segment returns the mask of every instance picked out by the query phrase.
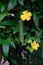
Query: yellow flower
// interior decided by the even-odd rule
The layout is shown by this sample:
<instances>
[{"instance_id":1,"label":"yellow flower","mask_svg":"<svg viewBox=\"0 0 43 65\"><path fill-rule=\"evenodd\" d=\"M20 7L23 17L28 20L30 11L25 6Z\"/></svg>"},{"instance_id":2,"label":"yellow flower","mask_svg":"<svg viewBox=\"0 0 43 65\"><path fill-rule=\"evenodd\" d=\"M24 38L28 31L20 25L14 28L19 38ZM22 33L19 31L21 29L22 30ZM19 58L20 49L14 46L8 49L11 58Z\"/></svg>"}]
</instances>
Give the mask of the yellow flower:
<instances>
[{"instance_id":1,"label":"yellow flower","mask_svg":"<svg viewBox=\"0 0 43 65\"><path fill-rule=\"evenodd\" d=\"M32 49L37 50L38 50L39 44L34 41L34 42L31 43Z\"/></svg>"},{"instance_id":2,"label":"yellow flower","mask_svg":"<svg viewBox=\"0 0 43 65\"><path fill-rule=\"evenodd\" d=\"M20 16L20 17L22 21L26 20L25 16L23 15Z\"/></svg>"},{"instance_id":3,"label":"yellow flower","mask_svg":"<svg viewBox=\"0 0 43 65\"><path fill-rule=\"evenodd\" d=\"M27 9L26 11L21 12L24 14L24 15L28 13Z\"/></svg>"},{"instance_id":4,"label":"yellow flower","mask_svg":"<svg viewBox=\"0 0 43 65\"><path fill-rule=\"evenodd\" d=\"M30 20L32 15L30 11L29 13L26 9L26 11L23 11L20 17L22 21L26 21L25 20L29 21Z\"/></svg>"},{"instance_id":5,"label":"yellow flower","mask_svg":"<svg viewBox=\"0 0 43 65\"><path fill-rule=\"evenodd\" d=\"M29 21L31 18L28 14L27 12L26 16L26 20Z\"/></svg>"},{"instance_id":6,"label":"yellow flower","mask_svg":"<svg viewBox=\"0 0 43 65\"><path fill-rule=\"evenodd\" d=\"M31 16L32 16L31 12L28 12L28 15Z\"/></svg>"}]
</instances>

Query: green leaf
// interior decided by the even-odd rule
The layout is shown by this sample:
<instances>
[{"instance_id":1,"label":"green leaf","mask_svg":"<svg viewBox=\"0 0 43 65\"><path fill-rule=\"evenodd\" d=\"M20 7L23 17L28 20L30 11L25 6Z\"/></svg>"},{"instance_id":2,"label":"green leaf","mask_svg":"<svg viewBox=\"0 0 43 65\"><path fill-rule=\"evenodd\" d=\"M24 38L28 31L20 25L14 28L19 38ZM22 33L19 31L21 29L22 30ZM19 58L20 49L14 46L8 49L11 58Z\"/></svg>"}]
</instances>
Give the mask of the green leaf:
<instances>
[{"instance_id":1,"label":"green leaf","mask_svg":"<svg viewBox=\"0 0 43 65\"><path fill-rule=\"evenodd\" d=\"M25 39L26 44L27 43L31 43L33 41L30 39Z\"/></svg>"},{"instance_id":2,"label":"green leaf","mask_svg":"<svg viewBox=\"0 0 43 65\"><path fill-rule=\"evenodd\" d=\"M32 28L31 31L32 33L34 30L35 34L35 35L39 36L37 37L41 36L42 32L34 28Z\"/></svg>"},{"instance_id":3,"label":"green leaf","mask_svg":"<svg viewBox=\"0 0 43 65\"><path fill-rule=\"evenodd\" d=\"M4 33L12 33L11 32L11 30L10 29L6 29L5 31L4 29ZM9 34L9 35L10 35L11 34Z\"/></svg>"},{"instance_id":4,"label":"green leaf","mask_svg":"<svg viewBox=\"0 0 43 65\"><path fill-rule=\"evenodd\" d=\"M29 39L34 40L35 40L35 41L40 43L40 37L39 37L35 35L34 37L29 37Z\"/></svg>"},{"instance_id":5,"label":"green leaf","mask_svg":"<svg viewBox=\"0 0 43 65\"><path fill-rule=\"evenodd\" d=\"M2 39L1 43L3 44L1 45L4 45L8 44L9 46L7 39L5 40L6 39Z\"/></svg>"},{"instance_id":6,"label":"green leaf","mask_svg":"<svg viewBox=\"0 0 43 65\"><path fill-rule=\"evenodd\" d=\"M7 10L11 10L12 9L16 6L17 2L17 0L10 0L8 6Z\"/></svg>"},{"instance_id":7,"label":"green leaf","mask_svg":"<svg viewBox=\"0 0 43 65\"><path fill-rule=\"evenodd\" d=\"M36 35L39 37L41 36L41 32L37 30L35 30Z\"/></svg>"},{"instance_id":8,"label":"green leaf","mask_svg":"<svg viewBox=\"0 0 43 65\"><path fill-rule=\"evenodd\" d=\"M14 26L16 24L14 20L13 21L11 20L5 20L7 21L3 21L3 25L12 26Z\"/></svg>"},{"instance_id":9,"label":"green leaf","mask_svg":"<svg viewBox=\"0 0 43 65\"><path fill-rule=\"evenodd\" d=\"M43 9L43 1L41 0L40 1L38 0L38 5L41 6L39 7Z\"/></svg>"},{"instance_id":10,"label":"green leaf","mask_svg":"<svg viewBox=\"0 0 43 65\"><path fill-rule=\"evenodd\" d=\"M15 34L19 31L19 27L18 26L14 26L13 28L12 26L13 34Z\"/></svg>"},{"instance_id":11,"label":"green leaf","mask_svg":"<svg viewBox=\"0 0 43 65\"><path fill-rule=\"evenodd\" d=\"M37 0L31 0L31 2L35 2Z\"/></svg>"},{"instance_id":12,"label":"green leaf","mask_svg":"<svg viewBox=\"0 0 43 65\"><path fill-rule=\"evenodd\" d=\"M6 44L5 46L3 43L2 48L3 46L3 52L5 57L8 57L9 47L10 46Z\"/></svg>"},{"instance_id":13,"label":"green leaf","mask_svg":"<svg viewBox=\"0 0 43 65\"><path fill-rule=\"evenodd\" d=\"M7 38L5 41L4 39L0 41L2 45L9 45L10 47L10 45L14 48L15 48L15 44L12 38L8 37L10 38Z\"/></svg>"},{"instance_id":14,"label":"green leaf","mask_svg":"<svg viewBox=\"0 0 43 65\"><path fill-rule=\"evenodd\" d=\"M14 38L14 42L20 42L19 37L15 35Z\"/></svg>"},{"instance_id":15,"label":"green leaf","mask_svg":"<svg viewBox=\"0 0 43 65\"><path fill-rule=\"evenodd\" d=\"M36 36L34 38L35 41L40 43L40 37Z\"/></svg>"},{"instance_id":16,"label":"green leaf","mask_svg":"<svg viewBox=\"0 0 43 65\"><path fill-rule=\"evenodd\" d=\"M0 28L5 28L5 26L0 25Z\"/></svg>"},{"instance_id":17,"label":"green leaf","mask_svg":"<svg viewBox=\"0 0 43 65\"><path fill-rule=\"evenodd\" d=\"M3 12L5 10L6 6L7 5L2 3L1 6L1 12Z\"/></svg>"},{"instance_id":18,"label":"green leaf","mask_svg":"<svg viewBox=\"0 0 43 65\"><path fill-rule=\"evenodd\" d=\"M39 26L39 18L37 14L33 13L33 20L35 24L36 28L37 27Z\"/></svg>"},{"instance_id":19,"label":"green leaf","mask_svg":"<svg viewBox=\"0 0 43 65\"><path fill-rule=\"evenodd\" d=\"M32 53L34 51L31 47L27 46L26 49L27 49Z\"/></svg>"},{"instance_id":20,"label":"green leaf","mask_svg":"<svg viewBox=\"0 0 43 65\"><path fill-rule=\"evenodd\" d=\"M5 27L1 21L0 24L0 28L5 28Z\"/></svg>"},{"instance_id":21,"label":"green leaf","mask_svg":"<svg viewBox=\"0 0 43 65\"><path fill-rule=\"evenodd\" d=\"M14 48L16 48L15 45L14 41L13 43L12 41L10 45Z\"/></svg>"},{"instance_id":22,"label":"green leaf","mask_svg":"<svg viewBox=\"0 0 43 65\"><path fill-rule=\"evenodd\" d=\"M12 38L8 38L7 40L9 44L10 45L14 48L15 48L15 44Z\"/></svg>"},{"instance_id":23,"label":"green leaf","mask_svg":"<svg viewBox=\"0 0 43 65\"><path fill-rule=\"evenodd\" d=\"M24 5L24 0L18 0L18 2L20 5Z\"/></svg>"},{"instance_id":24,"label":"green leaf","mask_svg":"<svg viewBox=\"0 0 43 65\"><path fill-rule=\"evenodd\" d=\"M4 17L8 15L8 12L4 12L0 13L0 20L1 22L4 18Z\"/></svg>"},{"instance_id":25,"label":"green leaf","mask_svg":"<svg viewBox=\"0 0 43 65\"><path fill-rule=\"evenodd\" d=\"M2 40L4 40L0 38L0 44L2 44Z\"/></svg>"}]
</instances>

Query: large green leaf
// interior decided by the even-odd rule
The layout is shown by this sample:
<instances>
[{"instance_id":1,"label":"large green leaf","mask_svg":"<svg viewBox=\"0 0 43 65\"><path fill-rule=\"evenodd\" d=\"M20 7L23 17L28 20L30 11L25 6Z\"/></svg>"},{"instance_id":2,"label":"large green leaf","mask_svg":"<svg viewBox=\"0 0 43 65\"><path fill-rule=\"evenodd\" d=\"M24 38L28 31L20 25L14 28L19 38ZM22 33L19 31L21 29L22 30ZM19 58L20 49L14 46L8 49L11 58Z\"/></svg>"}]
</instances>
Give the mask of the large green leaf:
<instances>
[{"instance_id":1,"label":"large green leaf","mask_svg":"<svg viewBox=\"0 0 43 65\"><path fill-rule=\"evenodd\" d=\"M13 9L16 5L17 4L17 0L10 0L8 6L7 10L8 9L9 10Z\"/></svg>"},{"instance_id":2,"label":"large green leaf","mask_svg":"<svg viewBox=\"0 0 43 65\"><path fill-rule=\"evenodd\" d=\"M0 40L2 41L0 41L2 45L9 45L10 47L10 45L14 48L15 48L15 44L12 38L8 37L10 38L4 39L6 40L2 39Z\"/></svg>"},{"instance_id":3,"label":"large green leaf","mask_svg":"<svg viewBox=\"0 0 43 65\"><path fill-rule=\"evenodd\" d=\"M4 12L0 13L0 20L1 22L4 18L4 17L8 15L8 12Z\"/></svg>"},{"instance_id":4,"label":"large green leaf","mask_svg":"<svg viewBox=\"0 0 43 65\"><path fill-rule=\"evenodd\" d=\"M6 4L1 3L1 12L5 11L6 5Z\"/></svg>"},{"instance_id":5,"label":"large green leaf","mask_svg":"<svg viewBox=\"0 0 43 65\"><path fill-rule=\"evenodd\" d=\"M35 13L33 13L33 19L36 27L39 26L39 18L37 14Z\"/></svg>"},{"instance_id":6,"label":"large green leaf","mask_svg":"<svg viewBox=\"0 0 43 65\"><path fill-rule=\"evenodd\" d=\"M18 0L18 2L20 5L24 5L24 0Z\"/></svg>"},{"instance_id":7,"label":"large green leaf","mask_svg":"<svg viewBox=\"0 0 43 65\"><path fill-rule=\"evenodd\" d=\"M35 2L37 0L31 0L31 2Z\"/></svg>"},{"instance_id":8,"label":"large green leaf","mask_svg":"<svg viewBox=\"0 0 43 65\"><path fill-rule=\"evenodd\" d=\"M3 46L3 52L5 57L9 56L8 55L9 49L9 45L6 44L5 46L3 43L2 48Z\"/></svg>"},{"instance_id":9,"label":"large green leaf","mask_svg":"<svg viewBox=\"0 0 43 65\"><path fill-rule=\"evenodd\" d=\"M10 45L14 48L15 48L15 44L12 38L8 38L7 40L9 45Z\"/></svg>"},{"instance_id":10,"label":"large green leaf","mask_svg":"<svg viewBox=\"0 0 43 65\"><path fill-rule=\"evenodd\" d=\"M0 28L5 28L5 26L1 25L0 24Z\"/></svg>"},{"instance_id":11,"label":"large green leaf","mask_svg":"<svg viewBox=\"0 0 43 65\"><path fill-rule=\"evenodd\" d=\"M36 30L35 31L36 35L39 37L40 37L42 33L40 31Z\"/></svg>"}]
</instances>

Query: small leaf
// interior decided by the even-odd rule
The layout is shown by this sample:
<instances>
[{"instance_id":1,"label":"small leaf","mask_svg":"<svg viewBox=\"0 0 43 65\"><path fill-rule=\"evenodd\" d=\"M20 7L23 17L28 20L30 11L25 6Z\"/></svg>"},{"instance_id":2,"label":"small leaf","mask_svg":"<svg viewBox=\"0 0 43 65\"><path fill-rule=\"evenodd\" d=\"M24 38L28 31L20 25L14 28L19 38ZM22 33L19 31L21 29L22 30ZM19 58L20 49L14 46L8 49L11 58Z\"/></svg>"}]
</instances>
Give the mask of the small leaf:
<instances>
[{"instance_id":1,"label":"small leaf","mask_svg":"<svg viewBox=\"0 0 43 65\"><path fill-rule=\"evenodd\" d=\"M5 57L9 56L8 55L9 49L9 45L6 44L5 46L3 43L2 48L3 46L3 52Z\"/></svg>"},{"instance_id":2,"label":"small leaf","mask_svg":"<svg viewBox=\"0 0 43 65\"><path fill-rule=\"evenodd\" d=\"M26 49L27 49L32 53L34 51L31 47L27 46Z\"/></svg>"},{"instance_id":3,"label":"small leaf","mask_svg":"<svg viewBox=\"0 0 43 65\"><path fill-rule=\"evenodd\" d=\"M27 43L31 43L33 41L30 39L25 39L26 44Z\"/></svg>"}]
</instances>

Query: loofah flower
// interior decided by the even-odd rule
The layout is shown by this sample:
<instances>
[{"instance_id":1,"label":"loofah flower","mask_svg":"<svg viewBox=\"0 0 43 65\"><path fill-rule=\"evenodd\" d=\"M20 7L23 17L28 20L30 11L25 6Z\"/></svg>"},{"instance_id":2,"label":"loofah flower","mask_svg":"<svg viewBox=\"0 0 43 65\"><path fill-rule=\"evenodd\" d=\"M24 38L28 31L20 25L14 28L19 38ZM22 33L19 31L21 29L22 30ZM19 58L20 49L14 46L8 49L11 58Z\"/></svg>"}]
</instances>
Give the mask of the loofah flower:
<instances>
[{"instance_id":1,"label":"loofah flower","mask_svg":"<svg viewBox=\"0 0 43 65\"><path fill-rule=\"evenodd\" d=\"M23 21L27 20L27 21L31 20L31 16L32 16L31 12L29 12L26 10L25 12L24 10L20 16L21 20Z\"/></svg>"},{"instance_id":2,"label":"loofah flower","mask_svg":"<svg viewBox=\"0 0 43 65\"><path fill-rule=\"evenodd\" d=\"M35 41L31 43L31 45L32 49L37 50L38 50L39 44L40 43L36 43Z\"/></svg>"}]
</instances>

